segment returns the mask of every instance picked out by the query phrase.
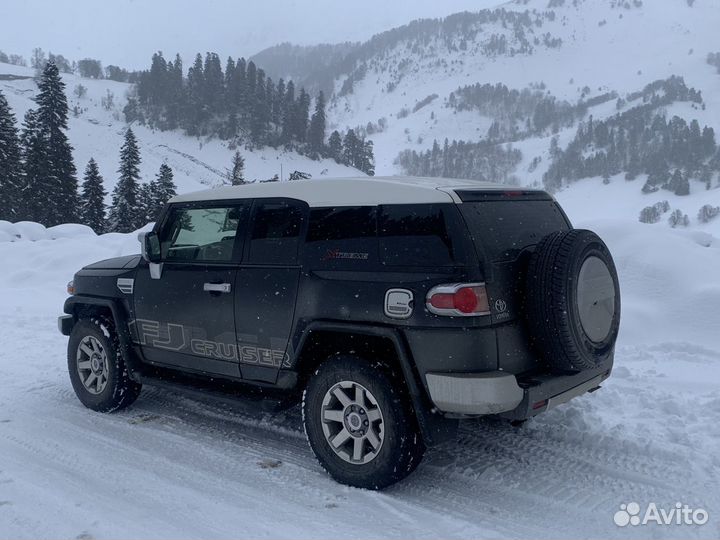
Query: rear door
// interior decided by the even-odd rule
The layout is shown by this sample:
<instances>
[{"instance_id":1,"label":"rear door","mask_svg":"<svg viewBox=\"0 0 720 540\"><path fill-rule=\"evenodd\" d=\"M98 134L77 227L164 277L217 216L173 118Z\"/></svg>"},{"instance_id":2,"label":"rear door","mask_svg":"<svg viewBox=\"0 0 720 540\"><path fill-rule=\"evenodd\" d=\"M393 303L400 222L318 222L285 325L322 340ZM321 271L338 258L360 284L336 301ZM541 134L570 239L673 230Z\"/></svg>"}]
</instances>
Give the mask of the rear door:
<instances>
[{"instance_id":1,"label":"rear door","mask_svg":"<svg viewBox=\"0 0 720 540\"><path fill-rule=\"evenodd\" d=\"M458 205L469 229L487 278L486 288L488 292L493 321L497 326L499 362L502 368L511 372L521 372L534 367L534 359L528 349L522 318L522 306L527 266L534 247L550 232L570 229L570 223L558 204L547 194L541 191L515 192L491 192L457 191L463 203Z\"/></svg>"},{"instance_id":2,"label":"rear door","mask_svg":"<svg viewBox=\"0 0 720 540\"><path fill-rule=\"evenodd\" d=\"M231 203L224 202L181 205L171 208L159 231L162 259L162 270L159 279L153 279L146 262L136 275L134 300L135 318L132 324L136 341L140 344L145 360L152 363L199 372L240 378L239 359L235 336L234 297L235 279L241 257L250 204L245 202Z\"/></svg>"},{"instance_id":3,"label":"rear door","mask_svg":"<svg viewBox=\"0 0 720 540\"><path fill-rule=\"evenodd\" d=\"M293 323L300 273L299 250L306 226L308 207L306 203L291 199L270 198L254 200L243 260L235 280L235 326L242 378L275 383L280 367L288 367L289 354L288 345Z\"/></svg>"}]
</instances>

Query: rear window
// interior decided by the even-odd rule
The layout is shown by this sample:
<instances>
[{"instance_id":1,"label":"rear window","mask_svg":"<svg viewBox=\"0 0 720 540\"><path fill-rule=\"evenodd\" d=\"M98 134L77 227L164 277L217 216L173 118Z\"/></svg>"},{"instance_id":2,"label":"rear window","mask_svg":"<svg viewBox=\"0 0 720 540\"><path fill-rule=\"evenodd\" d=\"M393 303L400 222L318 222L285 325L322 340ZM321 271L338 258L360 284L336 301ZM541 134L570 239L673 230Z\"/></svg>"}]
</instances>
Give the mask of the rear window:
<instances>
[{"instance_id":1,"label":"rear window","mask_svg":"<svg viewBox=\"0 0 720 540\"><path fill-rule=\"evenodd\" d=\"M423 204L421 205L394 205L381 207L378 225L379 247L381 263L392 266L449 266L455 264L455 252L447 217L448 205L436 204Z\"/></svg>"},{"instance_id":2,"label":"rear window","mask_svg":"<svg viewBox=\"0 0 720 540\"><path fill-rule=\"evenodd\" d=\"M497 199L484 202L465 202L459 206L471 232L476 248L492 261L504 261L513 260L525 249L537 244L545 235L558 230L567 230L569 225L564 215L553 200L517 200Z\"/></svg>"}]
</instances>

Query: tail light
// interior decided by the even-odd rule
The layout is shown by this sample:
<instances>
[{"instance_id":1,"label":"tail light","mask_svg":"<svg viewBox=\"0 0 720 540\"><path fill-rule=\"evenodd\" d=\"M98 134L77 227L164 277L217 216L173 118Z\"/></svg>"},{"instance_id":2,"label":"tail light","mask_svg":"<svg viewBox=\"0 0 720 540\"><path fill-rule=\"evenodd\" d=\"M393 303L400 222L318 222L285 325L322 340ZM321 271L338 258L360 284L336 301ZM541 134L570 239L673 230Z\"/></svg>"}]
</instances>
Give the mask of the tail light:
<instances>
[{"instance_id":1,"label":"tail light","mask_svg":"<svg viewBox=\"0 0 720 540\"><path fill-rule=\"evenodd\" d=\"M70 281L67 285L67 293L70 295L74 295L76 291L75 290L74 281Z\"/></svg>"},{"instance_id":2,"label":"tail light","mask_svg":"<svg viewBox=\"0 0 720 540\"><path fill-rule=\"evenodd\" d=\"M467 284L449 284L433 287L428 293L426 299L426 307L432 313L445 316L470 316L485 315L490 313L488 298L484 283L469 283Z\"/></svg>"}]
</instances>

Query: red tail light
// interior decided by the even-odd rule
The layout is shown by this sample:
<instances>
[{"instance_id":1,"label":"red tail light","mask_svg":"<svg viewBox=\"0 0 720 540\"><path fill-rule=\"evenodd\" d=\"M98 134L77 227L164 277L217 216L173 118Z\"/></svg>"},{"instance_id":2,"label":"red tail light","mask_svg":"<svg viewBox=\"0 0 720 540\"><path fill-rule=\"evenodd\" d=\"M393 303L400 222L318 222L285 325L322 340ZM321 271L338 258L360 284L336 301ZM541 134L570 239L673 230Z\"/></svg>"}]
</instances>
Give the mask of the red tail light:
<instances>
[{"instance_id":1,"label":"red tail light","mask_svg":"<svg viewBox=\"0 0 720 540\"><path fill-rule=\"evenodd\" d=\"M484 283L470 283L468 284L452 284L436 286L429 291L426 298L426 305L429 311L437 315L452 316L472 316L490 314L488 298Z\"/></svg>"}]
</instances>

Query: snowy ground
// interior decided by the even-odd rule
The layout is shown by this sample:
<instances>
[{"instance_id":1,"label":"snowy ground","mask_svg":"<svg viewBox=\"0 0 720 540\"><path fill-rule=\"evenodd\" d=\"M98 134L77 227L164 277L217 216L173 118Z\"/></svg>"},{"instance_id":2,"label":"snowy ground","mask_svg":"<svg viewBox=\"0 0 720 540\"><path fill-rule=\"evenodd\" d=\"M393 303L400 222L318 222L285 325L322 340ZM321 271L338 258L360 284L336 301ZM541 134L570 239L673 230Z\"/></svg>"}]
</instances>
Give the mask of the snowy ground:
<instances>
[{"instance_id":1,"label":"snowy ground","mask_svg":"<svg viewBox=\"0 0 720 540\"><path fill-rule=\"evenodd\" d=\"M457 441L431 450L415 475L386 492L375 493L344 487L331 481L315 462L303 437L298 411L272 416L147 388L132 408L110 416L85 410L73 395L65 367L66 339L55 329L67 282L78 267L91 261L136 250L135 240L128 235L74 236L52 240L0 242L3 275L0 291L0 538L199 538L261 537L274 538L602 537L715 538L720 534L720 338L716 332L720 324L720 242L708 233L700 243L696 233L678 233L663 225L647 226L632 222L579 221L577 225L597 229L613 250L621 277L623 296L623 324L614 373L600 391L577 399L517 428L496 420L479 420L464 425ZM633 501L671 508L677 501L709 511L710 521L702 527L674 526L617 527L612 519L620 504ZM572 204L583 194L564 194L570 215L581 213Z\"/></svg>"}]
</instances>

